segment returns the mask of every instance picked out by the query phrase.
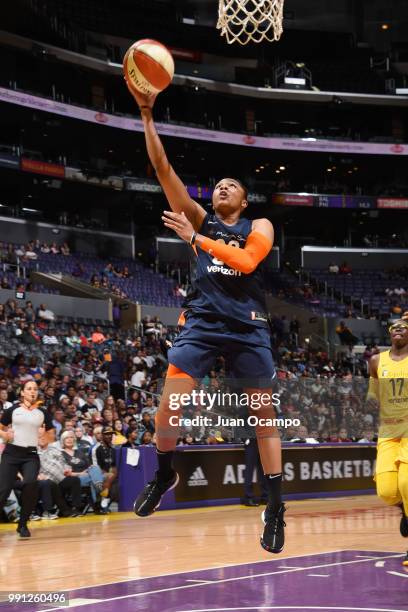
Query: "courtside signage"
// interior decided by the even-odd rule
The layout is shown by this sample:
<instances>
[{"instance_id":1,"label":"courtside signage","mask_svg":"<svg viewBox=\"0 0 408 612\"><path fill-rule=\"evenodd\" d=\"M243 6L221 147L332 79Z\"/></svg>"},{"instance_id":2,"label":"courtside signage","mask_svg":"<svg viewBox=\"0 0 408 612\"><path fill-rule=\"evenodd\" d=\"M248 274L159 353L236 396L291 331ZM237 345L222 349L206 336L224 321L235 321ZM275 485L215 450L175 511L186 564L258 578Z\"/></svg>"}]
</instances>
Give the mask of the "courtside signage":
<instances>
[{"instance_id":1,"label":"courtside signage","mask_svg":"<svg viewBox=\"0 0 408 612\"><path fill-rule=\"evenodd\" d=\"M187 486L191 487L202 486L206 486L208 485L208 481L205 477L205 475L201 466L198 466L187 481Z\"/></svg>"},{"instance_id":2,"label":"courtside signage","mask_svg":"<svg viewBox=\"0 0 408 612\"><path fill-rule=\"evenodd\" d=\"M336 492L359 491L374 491L375 447L363 445L317 445L313 447L293 443L292 447L283 447L283 470L284 490L286 494L332 494ZM181 479L175 490L175 502L183 502L240 498L244 493L243 489L245 473L244 448L229 449L205 448L198 450L196 446L191 449L175 453L175 468ZM252 479L255 484L256 494L260 494L255 472Z\"/></svg>"}]
</instances>

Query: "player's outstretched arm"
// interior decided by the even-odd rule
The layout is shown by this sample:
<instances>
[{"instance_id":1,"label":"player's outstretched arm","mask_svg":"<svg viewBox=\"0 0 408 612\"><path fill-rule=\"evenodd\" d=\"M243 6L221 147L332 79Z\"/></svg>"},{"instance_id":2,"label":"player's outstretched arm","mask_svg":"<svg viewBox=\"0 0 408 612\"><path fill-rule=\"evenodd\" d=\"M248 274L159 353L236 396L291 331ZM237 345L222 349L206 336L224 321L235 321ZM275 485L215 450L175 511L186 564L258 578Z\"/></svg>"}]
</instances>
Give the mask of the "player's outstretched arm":
<instances>
[{"instance_id":1,"label":"player's outstretched arm","mask_svg":"<svg viewBox=\"0 0 408 612\"><path fill-rule=\"evenodd\" d=\"M257 219L252 222L252 231L258 232L263 235L269 240L271 244L271 248L273 247L274 239L274 229L272 224L269 220L265 218L260 218L262 219Z\"/></svg>"},{"instance_id":2,"label":"player's outstretched arm","mask_svg":"<svg viewBox=\"0 0 408 612\"><path fill-rule=\"evenodd\" d=\"M128 89L138 105L140 110L143 123L147 150L149 158L156 172L157 176L172 210L178 213L183 212L192 224L195 230L199 229L206 214L205 210L189 196L184 184L178 176L169 162L160 138L158 134L154 123L152 111L157 95L147 95L134 91L128 84Z\"/></svg>"},{"instance_id":3,"label":"player's outstretched arm","mask_svg":"<svg viewBox=\"0 0 408 612\"><path fill-rule=\"evenodd\" d=\"M369 385L367 395L367 401L371 403L377 407L380 399L379 388L378 368L380 359L380 354L375 354L370 358L369 365Z\"/></svg>"},{"instance_id":4,"label":"player's outstretched arm","mask_svg":"<svg viewBox=\"0 0 408 612\"><path fill-rule=\"evenodd\" d=\"M380 356L379 354L375 354L370 358L369 363L369 373L370 377L377 379L378 379L378 368L380 360Z\"/></svg>"}]
</instances>

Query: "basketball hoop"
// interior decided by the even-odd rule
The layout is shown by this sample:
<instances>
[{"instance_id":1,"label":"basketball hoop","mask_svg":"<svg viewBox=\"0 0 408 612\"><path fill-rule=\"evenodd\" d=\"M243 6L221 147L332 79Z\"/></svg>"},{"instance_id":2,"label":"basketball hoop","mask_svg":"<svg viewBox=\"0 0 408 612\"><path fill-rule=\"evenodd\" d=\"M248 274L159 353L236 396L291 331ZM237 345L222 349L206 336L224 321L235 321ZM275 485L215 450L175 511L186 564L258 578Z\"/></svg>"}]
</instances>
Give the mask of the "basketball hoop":
<instances>
[{"instance_id":1,"label":"basketball hoop","mask_svg":"<svg viewBox=\"0 0 408 612\"><path fill-rule=\"evenodd\" d=\"M282 28L284 0L219 0L219 5L217 29L221 30L221 35L226 37L228 45L237 42L244 46L250 42L258 43L266 40L271 42L279 40L283 31L283 26Z\"/></svg>"}]
</instances>

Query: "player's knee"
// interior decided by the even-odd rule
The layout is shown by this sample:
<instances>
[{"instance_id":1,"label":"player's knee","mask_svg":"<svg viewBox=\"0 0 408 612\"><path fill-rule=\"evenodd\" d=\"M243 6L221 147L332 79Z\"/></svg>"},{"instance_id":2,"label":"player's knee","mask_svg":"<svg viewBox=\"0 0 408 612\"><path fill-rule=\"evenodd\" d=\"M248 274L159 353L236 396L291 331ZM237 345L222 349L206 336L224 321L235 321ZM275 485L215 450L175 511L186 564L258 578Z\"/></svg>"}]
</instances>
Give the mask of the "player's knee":
<instances>
[{"instance_id":1,"label":"player's knee","mask_svg":"<svg viewBox=\"0 0 408 612\"><path fill-rule=\"evenodd\" d=\"M399 467L398 486L399 490L403 496L408 502L408 463L402 462L401 462Z\"/></svg>"},{"instance_id":2,"label":"player's knee","mask_svg":"<svg viewBox=\"0 0 408 612\"><path fill-rule=\"evenodd\" d=\"M155 417L155 426L156 430L157 430L164 427L168 427L171 422L171 418L173 415L177 415L177 413L165 408L161 410L159 409Z\"/></svg>"},{"instance_id":3,"label":"player's knee","mask_svg":"<svg viewBox=\"0 0 408 612\"><path fill-rule=\"evenodd\" d=\"M279 437L279 433L275 424L276 414L272 405L262 407L259 409L250 409L250 424L255 427L256 436L258 439L274 437Z\"/></svg>"},{"instance_id":4,"label":"player's knee","mask_svg":"<svg viewBox=\"0 0 408 612\"><path fill-rule=\"evenodd\" d=\"M175 431L178 431L179 426L178 425L181 414L180 407L173 407L171 403L168 399L162 399L154 419L155 423L155 428L157 435L168 437L168 436L172 437Z\"/></svg>"},{"instance_id":5,"label":"player's knee","mask_svg":"<svg viewBox=\"0 0 408 612\"><path fill-rule=\"evenodd\" d=\"M184 407L188 404L188 397L196 385L195 380L189 375L170 363L168 370L159 409L159 413L171 413L173 414Z\"/></svg>"},{"instance_id":6,"label":"player's knee","mask_svg":"<svg viewBox=\"0 0 408 612\"><path fill-rule=\"evenodd\" d=\"M377 489L377 494L380 499L385 503L388 505L395 505L401 502L401 498L398 494L394 495L387 491L378 491Z\"/></svg>"},{"instance_id":7,"label":"player's knee","mask_svg":"<svg viewBox=\"0 0 408 612\"><path fill-rule=\"evenodd\" d=\"M381 474L377 476L377 494L383 502L389 505L395 505L401 502L401 497L398 489L397 476L397 472L388 472L390 473Z\"/></svg>"}]
</instances>

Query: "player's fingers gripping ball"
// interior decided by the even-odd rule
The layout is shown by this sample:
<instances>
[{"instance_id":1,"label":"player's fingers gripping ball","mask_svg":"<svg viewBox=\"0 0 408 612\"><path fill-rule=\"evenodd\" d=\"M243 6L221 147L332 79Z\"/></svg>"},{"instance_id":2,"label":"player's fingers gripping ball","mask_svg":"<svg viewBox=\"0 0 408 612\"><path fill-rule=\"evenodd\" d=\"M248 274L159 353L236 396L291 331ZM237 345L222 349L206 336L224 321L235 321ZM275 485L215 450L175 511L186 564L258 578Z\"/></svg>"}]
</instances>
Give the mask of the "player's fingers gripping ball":
<instances>
[{"instance_id":1,"label":"player's fingers gripping ball","mask_svg":"<svg viewBox=\"0 0 408 612\"><path fill-rule=\"evenodd\" d=\"M165 89L172 81L174 74L174 61L172 56L168 49L162 44L157 41L150 39L143 39L134 43L128 50L125 55L123 63L123 67L125 78L130 88L147 95L157 94Z\"/></svg>"}]
</instances>

